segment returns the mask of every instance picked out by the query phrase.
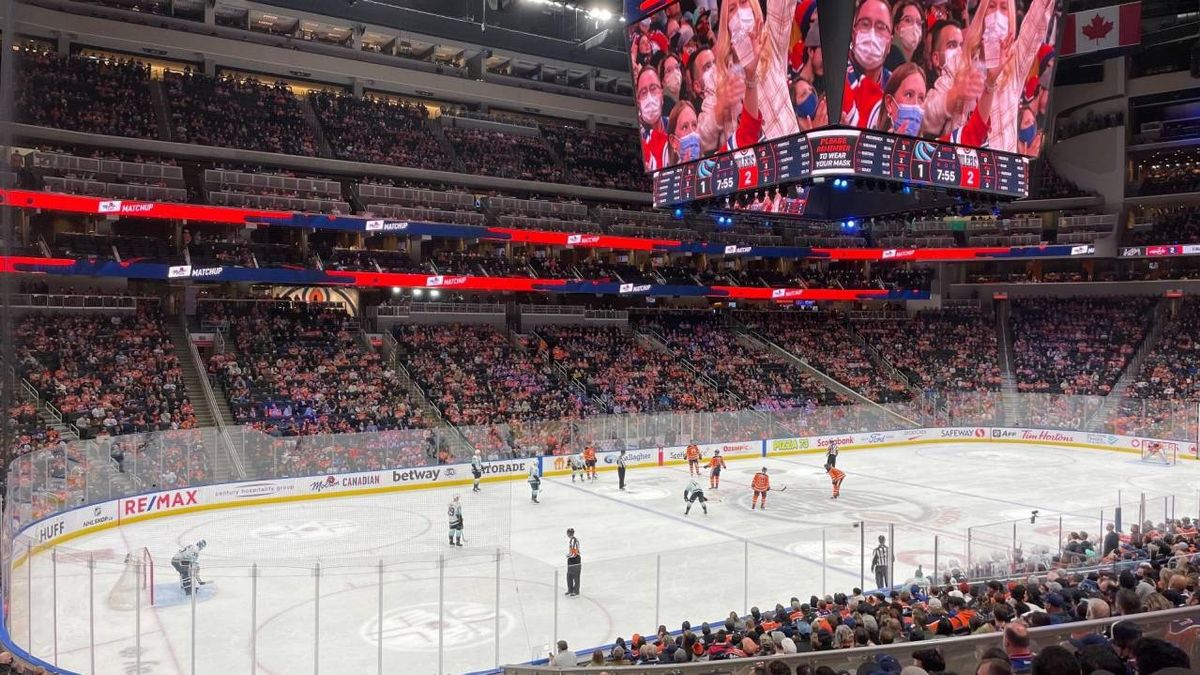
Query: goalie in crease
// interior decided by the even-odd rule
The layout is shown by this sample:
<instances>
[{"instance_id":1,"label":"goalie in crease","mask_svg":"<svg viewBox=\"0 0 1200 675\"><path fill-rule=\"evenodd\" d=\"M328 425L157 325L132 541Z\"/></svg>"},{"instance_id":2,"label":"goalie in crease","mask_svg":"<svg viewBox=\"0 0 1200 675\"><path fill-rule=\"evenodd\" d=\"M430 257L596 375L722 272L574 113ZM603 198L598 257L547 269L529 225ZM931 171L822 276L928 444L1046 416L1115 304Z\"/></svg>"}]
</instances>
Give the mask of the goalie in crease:
<instances>
[{"instance_id":1,"label":"goalie in crease","mask_svg":"<svg viewBox=\"0 0 1200 675\"><path fill-rule=\"evenodd\" d=\"M180 583L186 595L191 595L196 586L204 585L208 583L199 579L199 554L206 546L206 541L202 539L192 544L181 548L172 558L171 563L180 576Z\"/></svg>"}]
</instances>

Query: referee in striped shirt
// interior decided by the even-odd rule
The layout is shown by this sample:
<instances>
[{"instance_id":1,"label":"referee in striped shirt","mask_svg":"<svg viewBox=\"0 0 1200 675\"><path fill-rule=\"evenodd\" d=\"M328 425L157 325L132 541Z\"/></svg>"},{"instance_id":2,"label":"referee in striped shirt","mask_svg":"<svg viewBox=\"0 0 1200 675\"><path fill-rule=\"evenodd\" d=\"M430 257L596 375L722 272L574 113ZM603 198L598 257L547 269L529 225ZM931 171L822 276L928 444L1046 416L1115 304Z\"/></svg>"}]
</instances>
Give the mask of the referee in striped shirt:
<instances>
[{"instance_id":1,"label":"referee in striped shirt","mask_svg":"<svg viewBox=\"0 0 1200 675\"><path fill-rule=\"evenodd\" d=\"M883 534L878 537L878 546L874 549L871 566L875 576L876 589L884 589L890 587L889 578L889 568L891 561L891 557L889 548L886 543L886 538Z\"/></svg>"}]
</instances>

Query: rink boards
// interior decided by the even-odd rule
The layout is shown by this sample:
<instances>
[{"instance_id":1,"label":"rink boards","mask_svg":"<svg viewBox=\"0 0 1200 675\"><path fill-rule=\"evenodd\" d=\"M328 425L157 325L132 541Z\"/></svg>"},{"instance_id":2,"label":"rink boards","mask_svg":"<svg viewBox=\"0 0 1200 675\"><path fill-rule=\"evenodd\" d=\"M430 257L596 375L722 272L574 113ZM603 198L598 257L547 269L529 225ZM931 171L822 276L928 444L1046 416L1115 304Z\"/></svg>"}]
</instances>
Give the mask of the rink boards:
<instances>
[{"instance_id":1,"label":"rink boards","mask_svg":"<svg viewBox=\"0 0 1200 675\"><path fill-rule=\"evenodd\" d=\"M130 523L206 510L236 508L295 501L371 495L398 491L463 486L472 483L471 464L451 464L351 473L226 483L161 491L92 504L41 519L20 530L13 544L12 570L17 570L29 556L81 536ZM1037 429L985 427L950 427L698 444L705 461L718 451L728 460L824 453L832 442L844 451L936 443L1005 443L1051 445L1139 454L1143 445L1156 439L1108 434ZM532 465L543 476L567 475L571 471L565 455L484 462L484 482L526 480ZM626 450L625 461L630 469L686 464L684 445ZM1160 441L1177 445L1180 459L1197 460L1197 444L1164 439ZM599 471L615 471L619 452L601 452L596 454Z\"/></svg>"}]
</instances>

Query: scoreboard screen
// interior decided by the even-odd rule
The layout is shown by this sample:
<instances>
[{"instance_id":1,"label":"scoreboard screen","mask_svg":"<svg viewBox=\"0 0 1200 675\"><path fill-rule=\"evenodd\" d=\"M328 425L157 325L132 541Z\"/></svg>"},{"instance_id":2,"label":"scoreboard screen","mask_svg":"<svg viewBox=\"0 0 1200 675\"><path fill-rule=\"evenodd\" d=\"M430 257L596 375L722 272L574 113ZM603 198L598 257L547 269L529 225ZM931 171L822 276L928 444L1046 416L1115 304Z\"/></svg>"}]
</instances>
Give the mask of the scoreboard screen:
<instances>
[{"instance_id":1,"label":"scoreboard screen","mask_svg":"<svg viewBox=\"0 0 1200 675\"><path fill-rule=\"evenodd\" d=\"M661 171L654 175L654 205L664 207L818 177L865 177L899 181L922 186L978 191L1014 197L1028 196L1029 160L1024 156L930 140L899 136L879 132L839 129L824 129L802 135L770 142Z\"/></svg>"}]
</instances>

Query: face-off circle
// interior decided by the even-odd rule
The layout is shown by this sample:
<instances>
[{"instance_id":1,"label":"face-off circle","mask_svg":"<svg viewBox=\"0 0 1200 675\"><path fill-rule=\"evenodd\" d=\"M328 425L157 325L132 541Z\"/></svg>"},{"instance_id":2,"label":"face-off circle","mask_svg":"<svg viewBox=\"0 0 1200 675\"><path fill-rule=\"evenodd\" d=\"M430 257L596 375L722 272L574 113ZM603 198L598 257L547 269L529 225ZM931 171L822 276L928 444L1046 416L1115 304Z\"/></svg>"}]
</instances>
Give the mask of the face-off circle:
<instances>
[{"instance_id":1,"label":"face-off circle","mask_svg":"<svg viewBox=\"0 0 1200 675\"><path fill-rule=\"evenodd\" d=\"M446 650L475 649L477 645L490 643L495 637L496 608L484 604L471 602L446 602L440 614L437 602L410 606L385 612L382 617L382 640L384 648L394 651L409 652L438 652L440 626ZM359 632L363 639L374 646L379 644L381 620L376 616L364 623ZM501 637L510 632L515 624L514 616L502 610L499 615L499 628Z\"/></svg>"}]
</instances>

